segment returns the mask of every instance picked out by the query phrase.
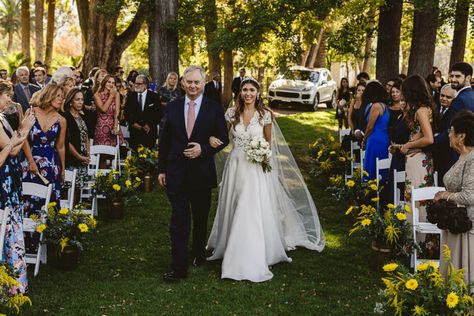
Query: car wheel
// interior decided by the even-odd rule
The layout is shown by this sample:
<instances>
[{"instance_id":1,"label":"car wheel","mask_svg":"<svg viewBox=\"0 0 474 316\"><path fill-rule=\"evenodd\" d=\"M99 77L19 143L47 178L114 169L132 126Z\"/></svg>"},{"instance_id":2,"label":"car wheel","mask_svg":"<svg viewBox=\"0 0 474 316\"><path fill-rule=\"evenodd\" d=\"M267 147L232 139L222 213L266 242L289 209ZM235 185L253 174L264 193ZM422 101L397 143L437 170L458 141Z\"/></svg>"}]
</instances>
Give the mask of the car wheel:
<instances>
[{"instance_id":1,"label":"car wheel","mask_svg":"<svg viewBox=\"0 0 474 316\"><path fill-rule=\"evenodd\" d=\"M336 93L335 90L332 94L330 101L329 100L326 104L328 109L331 108L335 109L337 105L336 102Z\"/></svg>"},{"instance_id":2,"label":"car wheel","mask_svg":"<svg viewBox=\"0 0 474 316\"><path fill-rule=\"evenodd\" d=\"M312 106L313 110L316 111L318 110L319 100L320 100L319 93L317 93L314 98Z\"/></svg>"}]
</instances>

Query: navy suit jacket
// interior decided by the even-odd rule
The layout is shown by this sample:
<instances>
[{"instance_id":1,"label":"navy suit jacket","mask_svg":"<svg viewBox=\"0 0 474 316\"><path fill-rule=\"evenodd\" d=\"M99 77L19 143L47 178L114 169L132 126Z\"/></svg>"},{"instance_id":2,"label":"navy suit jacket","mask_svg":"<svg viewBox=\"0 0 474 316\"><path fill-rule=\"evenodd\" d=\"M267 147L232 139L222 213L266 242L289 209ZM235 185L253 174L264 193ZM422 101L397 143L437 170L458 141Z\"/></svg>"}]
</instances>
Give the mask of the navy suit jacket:
<instances>
[{"instance_id":1,"label":"navy suit jacket","mask_svg":"<svg viewBox=\"0 0 474 316\"><path fill-rule=\"evenodd\" d=\"M27 98L23 89L23 87L21 84L17 84L14 88L14 94L12 100L15 102L20 103L23 109L24 113L30 106L29 102ZM37 86L32 84L28 84L31 96L36 92L40 90L41 89Z\"/></svg>"},{"instance_id":2,"label":"navy suit jacket","mask_svg":"<svg viewBox=\"0 0 474 316\"><path fill-rule=\"evenodd\" d=\"M214 160L214 154L223 149L229 143L227 127L224 116L223 109L221 105L203 96L201 106L190 138L188 140L185 124L184 112L185 100L184 96L167 104L166 109L166 117L159 144L159 163L158 167L159 173L166 173L167 193L175 193L181 188L211 188L217 186L217 178ZM185 157L183 153L189 142L196 142L200 144L202 153L200 157L192 159ZM210 136L214 136L220 139L224 144L216 148L212 148L209 144L209 140Z\"/></svg>"}]
</instances>

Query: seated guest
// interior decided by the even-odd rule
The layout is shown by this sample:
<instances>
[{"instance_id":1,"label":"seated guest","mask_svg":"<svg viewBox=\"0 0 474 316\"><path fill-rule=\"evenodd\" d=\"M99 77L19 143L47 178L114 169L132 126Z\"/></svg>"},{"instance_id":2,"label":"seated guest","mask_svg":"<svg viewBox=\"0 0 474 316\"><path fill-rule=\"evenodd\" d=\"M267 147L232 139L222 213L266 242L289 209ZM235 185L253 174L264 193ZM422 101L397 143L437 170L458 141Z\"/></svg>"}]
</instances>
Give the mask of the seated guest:
<instances>
[{"instance_id":1,"label":"seated guest","mask_svg":"<svg viewBox=\"0 0 474 316\"><path fill-rule=\"evenodd\" d=\"M32 95L41 89L37 86L29 83L29 71L26 66L22 66L17 69L15 73L18 84L15 85L14 90L14 94L12 100L15 102L20 103L24 113L30 106L29 102Z\"/></svg>"},{"instance_id":2,"label":"seated guest","mask_svg":"<svg viewBox=\"0 0 474 316\"><path fill-rule=\"evenodd\" d=\"M438 182L442 187L444 174L451 168L458 159L458 155L449 145L448 130L449 130L448 119L451 118L451 104L456 95L456 90L453 89L450 84L447 84L441 88L440 96L441 112L439 115L438 122L436 125L436 133L434 139L434 144L426 148L431 151L433 155L434 165L435 170L438 172Z\"/></svg>"},{"instance_id":3,"label":"seated guest","mask_svg":"<svg viewBox=\"0 0 474 316\"><path fill-rule=\"evenodd\" d=\"M67 123L67 130L66 137L68 145L66 149L66 169L71 170L77 170L76 183L76 188L82 188L87 180L87 166L90 160L90 145L87 128L82 115L82 110L84 102L84 95L80 88L74 88L69 91L64 104L65 114L64 113Z\"/></svg>"},{"instance_id":4,"label":"seated guest","mask_svg":"<svg viewBox=\"0 0 474 316\"><path fill-rule=\"evenodd\" d=\"M388 136L388 126L390 115L388 108L389 97L385 89L379 81L373 81L368 83L366 88L362 96L362 108L365 108L363 115L366 122L366 127L362 144L362 148L365 148L365 155L363 169L369 174L364 178L368 180L376 179L376 158L380 159L384 159L388 158L389 137ZM380 173L383 182L387 181L387 170Z\"/></svg>"},{"instance_id":5,"label":"seated guest","mask_svg":"<svg viewBox=\"0 0 474 316\"><path fill-rule=\"evenodd\" d=\"M456 151L460 155L459 159L444 176L444 183L446 187L446 191L437 193L434 200L444 199L467 208L468 216L472 221L474 218L474 113L467 111L462 111L454 117L449 133L449 142L452 149ZM474 280L474 228L465 233L454 234L447 230L444 230L442 236L442 244L447 244L451 251L452 263L456 269L463 269L464 280L467 284L471 284ZM445 272L448 267L446 262L442 259L441 262L441 271Z\"/></svg>"},{"instance_id":6,"label":"seated guest","mask_svg":"<svg viewBox=\"0 0 474 316\"><path fill-rule=\"evenodd\" d=\"M206 83L205 87L204 88L204 95L210 99L214 100L215 101L221 105L222 86L220 79L220 73L216 72L212 74L212 80Z\"/></svg>"},{"instance_id":7,"label":"seated guest","mask_svg":"<svg viewBox=\"0 0 474 316\"><path fill-rule=\"evenodd\" d=\"M158 138L157 126L160 122L163 116L163 113L160 101L160 97L154 92L147 89L149 83L148 78L144 75L138 75L135 80L134 91L128 94L125 107L125 114L130 130L130 147L136 150L139 144L152 149L156 144L157 136Z\"/></svg>"}]
</instances>

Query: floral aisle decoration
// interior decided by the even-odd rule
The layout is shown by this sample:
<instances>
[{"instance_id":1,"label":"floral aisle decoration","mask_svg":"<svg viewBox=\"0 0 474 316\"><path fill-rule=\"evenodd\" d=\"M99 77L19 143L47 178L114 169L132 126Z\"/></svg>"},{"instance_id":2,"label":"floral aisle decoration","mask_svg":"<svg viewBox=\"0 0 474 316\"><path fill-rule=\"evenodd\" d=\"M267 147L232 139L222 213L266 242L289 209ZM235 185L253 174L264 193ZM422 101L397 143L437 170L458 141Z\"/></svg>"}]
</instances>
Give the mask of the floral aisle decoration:
<instances>
[{"instance_id":1,"label":"floral aisle decoration","mask_svg":"<svg viewBox=\"0 0 474 316\"><path fill-rule=\"evenodd\" d=\"M381 188L378 187L375 180L362 181L361 172L365 174L367 172L358 168L354 171L352 178L347 179L344 183L344 178L342 175L330 176L329 181L330 186L326 189L339 201L347 202L351 206L358 206L363 204L376 206L379 200L378 193Z\"/></svg>"},{"instance_id":2,"label":"floral aisle decoration","mask_svg":"<svg viewBox=\"0 0 474 316\"><path fill-rule=\"evenodd\" d=\"M7 267L4 263L0 262L0 315L6 314L10 315L12 313L20 313L22 307L26 304L33 305L29 297L21 293L17 293L17 288L20 286L15 278L15 274L12 267Z\"/></svg>"},{"instance_id":3,"label":"floral aisle decoration","mask_svg":"<svg viewBox=\"0 0 474 316\"><path fill-rule=\"evenodd\" d=\"M390 249L392 256L399 257L407 257L411 254L413 247L418 247L413 238L411 225L407 220L411 211L407 203L401 203L398 205L388 204L384 210L378 211L374 206L370 205L352 206L346 211L346 215L355 217L355 222L352 229L350 230L349 235L359 232L363 234L371 240L377 247L385 246Z\"/></svg>"},{"instance_id":4,"label":"floral aisle decoration","mask_svg":"<svg viewBox=\"0 0 474 316\"><path fill-rule=\"evenodd\" d=\"M156 174L158 166L158 151L150 149L141 145L139 145L136 153L129 156L125 159L125 168L131 176L138 177L142 177L147 174L154 175Z\"/></svg>"},{"instance_id":5,"label":"floral aisle decoration","mask_svg":"<svg viewBox=\"0 0 474 316\"><path fill-rule=\"evenodd\" d=\"M450 251L446 244L444 246L443 253L447 266L447 272L440 271L436 263L432 261L428 261L419 265L416 273L410 273L407 268L397 263L388 263L383 268L386 274L382 279L385 287L379 294L382 301L377 303L374 310L375 314L388 315L469 315L474 305L474 301L470 295L468 285L465 284L462 269L455 269L452 263Z\"/></svg>"},{"instance_id":6,"label":"floral aisle decoration","mask_svg":"<svg viewBox=\"0 0 474 316\"><path fill-rule=\"evenodd\" d=\"M350 168L351 163L350 153L342 149L340 145L332 135L327 136L329 137L317 139L314 143L309 145L309 148L311 152L312 168L311 173L318 177L319 176L323 175L328 179L332 176L343 176Z\"/></svg>"}]
</instances>

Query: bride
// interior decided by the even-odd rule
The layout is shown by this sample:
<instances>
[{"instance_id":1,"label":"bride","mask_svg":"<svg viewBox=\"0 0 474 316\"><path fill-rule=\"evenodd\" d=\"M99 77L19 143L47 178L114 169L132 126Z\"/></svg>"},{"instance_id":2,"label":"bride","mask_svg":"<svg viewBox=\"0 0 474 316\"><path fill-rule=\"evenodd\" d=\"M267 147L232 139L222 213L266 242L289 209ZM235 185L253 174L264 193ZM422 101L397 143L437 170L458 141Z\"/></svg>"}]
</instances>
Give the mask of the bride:
<instances>
[{"instance_id":1,"label":"bride","mask_svg":"<svg viewBox=\"0 0 474 316\"><path fill-rule=\"evenodd\" d=\"M274 276L268 267L281 262L292 262L285 252L300 246L313 250L322 251L325 242L314 203L291 153L276 123L272 119L272 113L262 103L260 84L254 79L247 77L242 81L240 93L235 106L228 109L225 116L233 144L233 148L227 158L222 174L217 211L207 248L214 250L208 260L222 259L222 278L260 282L268 280ZM247 160L244 148L253 137L263 137L271 144L272 154L269 162L273 170L265 174L262 165ZM209 141L212 147L218 147L221 143L219 139L211 137Z\"/></svg>"}]
</instances>

